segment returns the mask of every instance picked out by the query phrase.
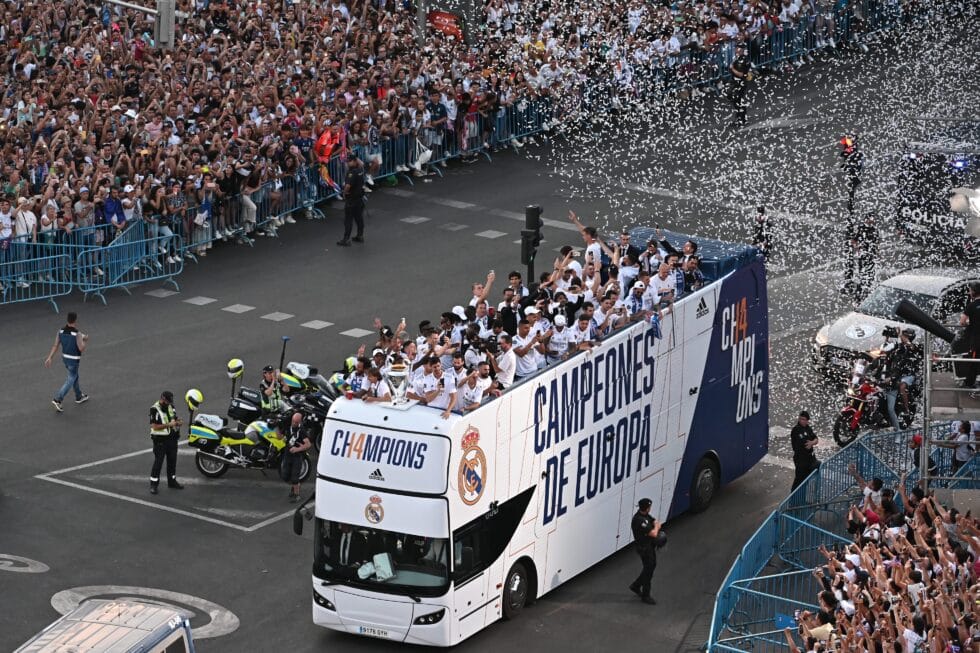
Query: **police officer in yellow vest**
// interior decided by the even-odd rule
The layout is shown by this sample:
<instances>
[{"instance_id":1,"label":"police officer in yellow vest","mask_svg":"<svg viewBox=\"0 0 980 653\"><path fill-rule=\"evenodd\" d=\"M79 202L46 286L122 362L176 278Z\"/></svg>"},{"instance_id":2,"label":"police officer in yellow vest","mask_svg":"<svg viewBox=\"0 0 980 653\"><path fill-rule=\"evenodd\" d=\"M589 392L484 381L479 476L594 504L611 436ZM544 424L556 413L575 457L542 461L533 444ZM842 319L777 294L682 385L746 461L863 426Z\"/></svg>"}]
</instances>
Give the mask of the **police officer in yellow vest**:
<instances>
[{"instance_id":1,"label":"police officer in yellow vest","mask_svg":"<svg viewBox=\"0 0 980 653\"><path fill-rule=\"evenodd\" d=\"M150 434L153 444L154 463L151 470L150 481L150 494L158 494L159 477L163 462L166 456L168 487L174 489L184 489L176 478L177 447L182 421L177 417L174 405L174 397L172 392L164 390L159 400L150 407Z\"/></svg>"},{"instance_id":2,"label":"police officer in yellow vest","mask_svg":"<svg viewBox=\"0 0 980 653\"><path fill-rule=\"evenodd\" d=\"M278 413L282 406L282 382L280 372L271 365L267 365L262 369L263 376L260 382L261 402L261 408L263 416L272 415Z\"/></svg>"}]
</instances>

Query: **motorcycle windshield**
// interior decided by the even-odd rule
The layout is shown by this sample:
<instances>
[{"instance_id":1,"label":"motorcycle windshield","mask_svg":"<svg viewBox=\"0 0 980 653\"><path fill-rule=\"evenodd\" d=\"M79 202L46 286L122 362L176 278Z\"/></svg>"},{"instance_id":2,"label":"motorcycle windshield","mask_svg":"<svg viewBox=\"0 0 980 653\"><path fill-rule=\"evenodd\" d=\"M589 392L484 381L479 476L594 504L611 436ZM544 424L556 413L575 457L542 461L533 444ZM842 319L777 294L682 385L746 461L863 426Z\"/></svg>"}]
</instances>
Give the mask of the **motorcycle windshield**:
<instances>
[{"instance_id":1,"label":"motorcycle windshield","mask_svg":"<svg viewBox=\"0 0 980 653\"><path fill-rule=\"evenodd\" d=\"M352 586L375 591L405 595L438 596L447 592L449 583L450 544L448 539L424 537L316 518L315 530L314 575L326 582ZM453 557L462 557L461 547Z\"/></svg>"}]
</instances>

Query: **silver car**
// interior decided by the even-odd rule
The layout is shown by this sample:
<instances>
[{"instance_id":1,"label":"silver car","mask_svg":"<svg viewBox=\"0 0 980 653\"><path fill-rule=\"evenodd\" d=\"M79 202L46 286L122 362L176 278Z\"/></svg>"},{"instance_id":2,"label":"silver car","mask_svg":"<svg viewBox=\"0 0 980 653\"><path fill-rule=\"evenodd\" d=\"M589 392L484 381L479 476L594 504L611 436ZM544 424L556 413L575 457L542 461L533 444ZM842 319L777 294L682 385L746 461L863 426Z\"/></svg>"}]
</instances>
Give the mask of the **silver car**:
<instances>
[{"instance_id":1,"label":"silver car","mask_svg":"<svg viewBox=\"0 0 980 653\"><path fill-rule=\"evenodd\" d=\"M921 339L921 329L904 321L893 313L895 305L906 298L941 323L955 323L965 306L969 283L980 280L977 276L951 269L939 268L923 268L903 272L880 283L855 310L818 330L812 345L811 357L814 366L829 376L840 378L849 374L854 356L864 355L870 358L877 357L885 340L882 331L886 326L915 329ZM939 351L947 348L939 345Z\"/></svg>"}]
</instances>

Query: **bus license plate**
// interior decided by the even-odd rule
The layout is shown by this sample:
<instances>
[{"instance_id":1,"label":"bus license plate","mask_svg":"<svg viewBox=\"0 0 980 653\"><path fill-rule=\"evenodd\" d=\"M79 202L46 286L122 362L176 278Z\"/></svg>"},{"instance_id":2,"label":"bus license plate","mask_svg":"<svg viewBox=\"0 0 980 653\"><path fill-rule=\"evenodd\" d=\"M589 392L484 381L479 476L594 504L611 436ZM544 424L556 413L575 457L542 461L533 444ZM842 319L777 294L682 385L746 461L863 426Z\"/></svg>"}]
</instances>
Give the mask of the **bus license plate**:
<instances>
[{"instance_id":1,"label":"bus license plate","mask_svg":"<svg viewBox=\"0 0 980 653\"><path fill-rule=\"evenodd\" d=\"M388 631L374 627L364 626L359 626L359 634L373 637L382 638L390 638Z\"/></svg>"}]
</instances>

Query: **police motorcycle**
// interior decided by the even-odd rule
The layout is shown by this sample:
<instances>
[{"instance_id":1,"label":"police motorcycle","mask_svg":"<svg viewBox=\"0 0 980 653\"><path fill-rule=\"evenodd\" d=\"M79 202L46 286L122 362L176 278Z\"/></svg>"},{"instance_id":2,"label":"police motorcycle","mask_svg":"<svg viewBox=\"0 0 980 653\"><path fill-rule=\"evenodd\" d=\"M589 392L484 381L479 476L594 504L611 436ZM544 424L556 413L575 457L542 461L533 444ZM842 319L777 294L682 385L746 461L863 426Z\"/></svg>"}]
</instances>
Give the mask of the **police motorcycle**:
<instances>
[{"instance_id":1,"label":"police motorcycle","mask_svg":"<svg viewBox=\"0 0 980 653\"><path fill-rule=\"evenodd\" d=\"M200 473L209 478L219 478L232 467L263 470L269 469L280 470L287 441L276 431L276 426L281 423L288 424L292 412L287 410L264 419L255 419L242 430L230 425L227 418L206 413L194 414L204 401L203 395L199 390L191 389L185 395L185 400L191 413L191 423L188 444L198 450L195 457L195 465ZM304 451L300 475L301 482L308 478L312 470L312 464L309 455Z\"/></svg>"},{"instance_id":2,"label":"police motorcycle","mask_svg":"<svg viewBox=\"0 0 980 653\"><path fill-rule=\"evenodd\" d=\"M855 357L850 382L846 391L845 402L834 423L833 436L836 443L843 448L854 441L862 430L876 430L891 427L887 407L888 392L897 392L899 379L890 377L890 359L897 345L892 339L899 336L898 328L888 327L883 330L885 341L881 348L871 353L876 356L871 360L863 356ZM917 403L920 393L920 384L916 383L909 388L910 409L906 411L900 397L896 402L895 408L900 428L909 428L917 411Z\"/></svg>"},{"instance_id":3,"label":"police motorcycle","mask_svg":"<svg viewBox=\"0 0 980 653\"><path fill-rule=\"evenodd\" d=\"M303 414L305 427L311 434L315 432L314 447L319 453L323 425L331 405L339 395L344 376L335 373L330 379L322 377L317 368L305 363L290 361L285 366L279 377L283 387L283 405ZM228 413L229 418L238 422L240 428L244 430L251 423L264 417L261 392L243 385L236 390L236 385L244 370L244 365L240 359L232 359L227 365L227 373L232 382L231 398Z\"/></svg>"}]
</instances>

